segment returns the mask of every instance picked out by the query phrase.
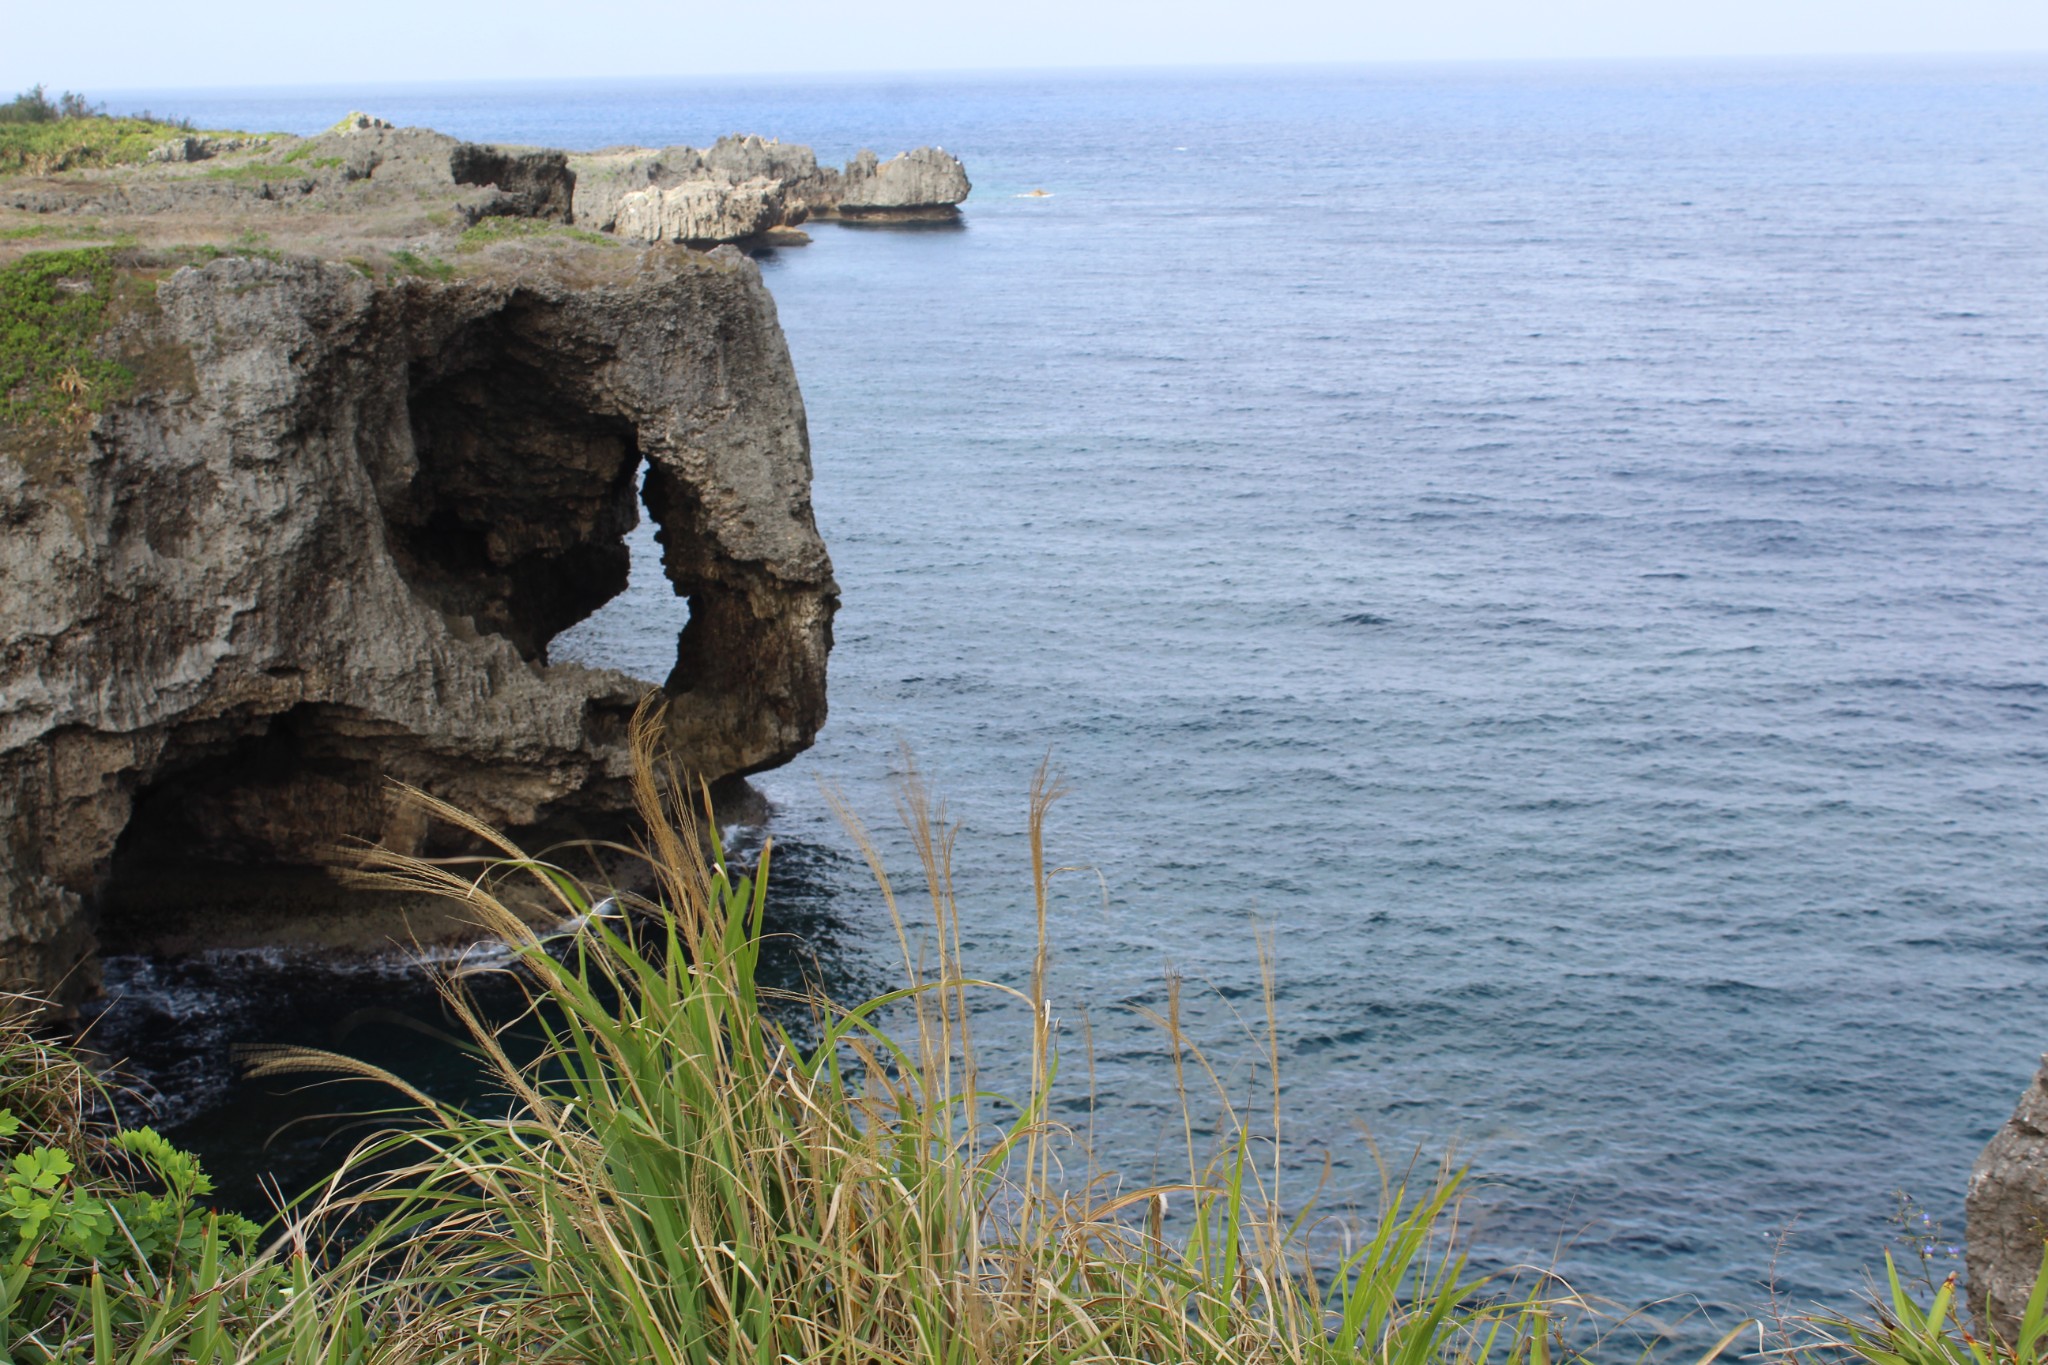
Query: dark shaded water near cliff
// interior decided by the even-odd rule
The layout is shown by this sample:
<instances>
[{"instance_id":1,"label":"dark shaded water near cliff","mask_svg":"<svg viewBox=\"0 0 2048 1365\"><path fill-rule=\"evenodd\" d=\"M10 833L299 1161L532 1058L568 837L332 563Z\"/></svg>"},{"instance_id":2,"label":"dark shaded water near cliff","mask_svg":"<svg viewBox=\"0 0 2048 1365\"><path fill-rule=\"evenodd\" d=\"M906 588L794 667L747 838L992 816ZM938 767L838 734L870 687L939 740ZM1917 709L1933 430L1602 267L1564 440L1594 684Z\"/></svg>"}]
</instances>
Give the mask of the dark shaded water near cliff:
<instances>
[{"instance_id":1,"label":"dark shaded water near cliff","mask_svg":"<svg viewBox=\"0 0 2048 1365\"><path fill-rule=\"evenodd\" d=\"M785 901L846 994L888 980L892 946L867 878L818 794L825 777L882 825L906 741L964 820L959 875L978 969L1022 981L1030 942L1021 810L1031 769L1048 747L1074 788L1051 824L1054 857L1100 871L1061 883L1053 990L1075 1055L1084 1008L1095 1029L1099 1143L1113 1165L1148 1174L1174 1101L1157 1034L1124 1007L1161 1001L1168 966L1209 999L1197 1027L1227 1057L1250 1058L1230 1009L1258 1015L1255 930L1275 935L1285 1095L1304 1172L1331 1150L1333 1197L1370 1194L1364 1124L1388 1153L1455 1143L1483 1181L1480 1241L1496 1255L1552 1258L1587 1293L1755 1304L1773 1256L1784 1295L1842 1303L1892 1235L1893 1191L1906 1188L1958 1235L1965 1173L2048 1044L2048 64L1393 69L1229 75L150 97L208 124L314 129L352 105L474 137L576 146L704 140L741 128L813 143L827 159L936 141L964 156L977 187L959 230L815 229L816 244L764 261L810 405L818 516L844 586L828 728L814 752L762 781L788 861ZM223 1040L266 1030L324 1039L346 1007L428 1008L393 981L247 963L117 964L132 1021L162 1007L153 1066L184 1056L185 1131L247 1188L274 1102L213 1084ZM681 610L644 555L631 590L557 650L662 677Z\"/></svg>"}]
</instances>

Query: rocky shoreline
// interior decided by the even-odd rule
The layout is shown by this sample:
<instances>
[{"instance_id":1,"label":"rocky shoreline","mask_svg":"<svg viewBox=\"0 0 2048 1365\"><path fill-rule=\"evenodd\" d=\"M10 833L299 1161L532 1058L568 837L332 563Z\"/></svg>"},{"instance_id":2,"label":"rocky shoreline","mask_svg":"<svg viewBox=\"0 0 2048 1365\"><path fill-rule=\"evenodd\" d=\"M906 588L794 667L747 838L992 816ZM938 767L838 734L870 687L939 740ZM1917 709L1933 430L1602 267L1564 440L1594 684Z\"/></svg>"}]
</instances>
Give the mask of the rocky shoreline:
<instances>
[{"instance_id":1,"label":"rocky shoreline","mask_svg":"<svg viewBox=\"0 0 2048 1365\"><path fill-rule=\"evenodd\" d=\"M0 890L0 987L73 1002L93 992L101 929L136 940L212 886L235 883L241 936L254 916L322 913L305 877L353 839L429 854L462 851L459 833L422 827L390 800L393 778L447 798L492 824L538 840L610 832L627 806L626 720L649 685L621 674L550 661L548 642L626 586L626 536L643 509L659 523L665 571L679 599L677 662L664 683L671 750L692 775L714 783L780 764L807 747L826 717L825 682L837 588L811 513L809 444L801 396L771 299L743 251L814 217L950 217L970 188L957 160L931 149L822 170L808 149L749 137L689 148L585 154L485 146L356 115L315 138L173 139L147 165L0 181L0 263L7 306L52 319L18 368L0 435Z\"/></svg>"}]
</instances>

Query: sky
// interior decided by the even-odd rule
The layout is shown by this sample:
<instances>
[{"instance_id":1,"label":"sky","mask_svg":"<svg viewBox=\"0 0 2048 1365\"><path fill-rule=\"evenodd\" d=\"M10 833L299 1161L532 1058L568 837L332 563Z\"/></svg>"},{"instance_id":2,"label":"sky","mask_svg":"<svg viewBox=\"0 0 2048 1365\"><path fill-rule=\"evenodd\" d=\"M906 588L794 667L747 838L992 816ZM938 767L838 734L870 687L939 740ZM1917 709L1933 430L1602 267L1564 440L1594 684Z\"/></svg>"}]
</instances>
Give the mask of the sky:
<instances>
[{"instance_id":1,"label":"sky","mask_svg":"<svg viewBox=\"0 0 2048 1365\"><path fill-rule=\"evenodd\" d=\"M1008 5L935 0L772 0L768 3L664 3L660 0L357 0L319 6L211 0L202 19L168 20L161 6L129 0L0 0L0 91L38 84L79 91L621 77L968 71L1003 69L1411 61L2048 52L2048 0L1227 0L1013 0Z\"/></svg>"}]
</instances>

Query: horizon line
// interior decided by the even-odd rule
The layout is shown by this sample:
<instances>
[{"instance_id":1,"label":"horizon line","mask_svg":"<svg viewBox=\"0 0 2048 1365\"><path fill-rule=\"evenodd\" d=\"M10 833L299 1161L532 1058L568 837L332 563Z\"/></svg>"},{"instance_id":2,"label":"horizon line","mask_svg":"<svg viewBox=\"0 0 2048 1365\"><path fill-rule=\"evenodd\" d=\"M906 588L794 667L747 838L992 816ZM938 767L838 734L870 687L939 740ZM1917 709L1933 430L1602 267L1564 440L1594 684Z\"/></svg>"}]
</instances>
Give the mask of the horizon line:
<instances>
[{"instance_id":1,"label":"horizon line","mask_svg":"<svg viewBox=\"0 0 2048 1365\"><path fill-rule=\"evenodd\" d=\"M98 100L133 94L317 94L347 90L504 89L540 86L625 87L679 83L738 84L772 81L810 81L824 83L939 83L969 79L1040 79L1064 77L1211 74L1273 75L1297 72L1327 74L1393 69L1486 68L1547 69L1814 64L2026 64L2048 61L2048 48L2020 50L1889 50L1750 53L1411 57L1275 62L1135 62L874 69L826 68L743 71L457 77L387 77L290 83L127 85L78 92ZM22 88L54 89L53 82L33 81Z\"/></svg>"}]
</instances>

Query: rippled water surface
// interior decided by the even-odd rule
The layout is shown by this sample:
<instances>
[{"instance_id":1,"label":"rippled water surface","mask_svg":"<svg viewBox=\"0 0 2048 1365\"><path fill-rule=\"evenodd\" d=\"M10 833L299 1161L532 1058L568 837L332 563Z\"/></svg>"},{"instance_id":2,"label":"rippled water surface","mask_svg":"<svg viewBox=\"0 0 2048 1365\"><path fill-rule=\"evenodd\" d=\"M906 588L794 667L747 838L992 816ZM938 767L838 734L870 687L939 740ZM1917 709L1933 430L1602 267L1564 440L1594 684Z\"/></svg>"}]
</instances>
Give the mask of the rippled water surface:
<instances>
[{"instance_id":1,"label":"rippled water surface","mask_svg":"<svg viewBox=\"0 0 2048 1365\"><path fill-rule=\"evenodd\" d=\"M1285 1097L1303 1172L1333 1151L1332 1197L1367 1194L1375 1181L1361 1124L1392 1154L1455 1143L1483 1180L1481 1237L1497 1256L1554 1257L1590 1293L1756 1303L1780 1232L1779 1289L1841 1302L1882 1247L1900 1187L1958 1229L1965 1172L2048 1044L2048 487L2048 65L1390 68L1385 70L988 81L158 97L207 123L315 128L353 104L469 136L583 146L704 140L741 128L813 143L828 159L937 141L964 156L977 187L958 230L814 229L816 244L763 260L806 394L816 461L815 505L842 584L829 725L813 753L763 780L809 916L847 982L886 981L891 943L866 877L818 791L823 777L882 825L907 743L963 819L959 876L978 969L1021 980L1030 932L1021 814L1031 769L1049 749L1073 788L1050 827L1055 858L1094 870L1061 882L1053 990L1076 1058L1083 1013L1094 1028L1098 1142L1113 1165L1148 1174L1174 1101L1157 1034L1127 1007L1161 1002L1168 968L1188 977L1200 1034L1228 1058L1250 1057L1231 1010L1259 1016L1256 934L1274 936ZM643 553L632 590L557 650L663 677L682 610ZM247 1124L227 1108L193 1130L224 1149Z\"/></svg>"}]
</instances>

